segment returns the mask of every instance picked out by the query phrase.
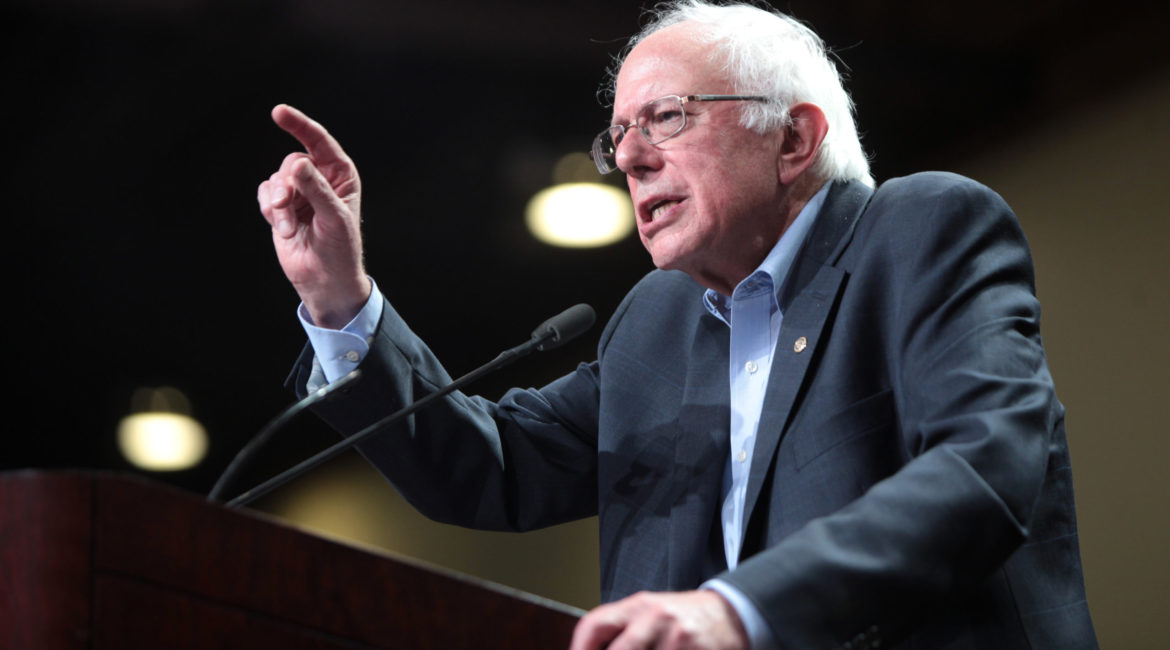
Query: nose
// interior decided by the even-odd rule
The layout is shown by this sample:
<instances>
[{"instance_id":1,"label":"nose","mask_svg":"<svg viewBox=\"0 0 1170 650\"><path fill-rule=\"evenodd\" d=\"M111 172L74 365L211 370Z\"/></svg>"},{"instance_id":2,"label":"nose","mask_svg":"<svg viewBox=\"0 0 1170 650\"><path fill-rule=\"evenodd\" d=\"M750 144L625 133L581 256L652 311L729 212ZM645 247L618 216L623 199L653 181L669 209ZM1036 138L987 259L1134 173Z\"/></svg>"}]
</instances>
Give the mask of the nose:
<instances>
[{"instance_id":1,"label":"nose","mask_svg":"<svg viewBox=\"0 0 1170 650\"><path fill-rule=\"evenodd\" d=\"M648 171L652 171L661 167L663 163L660 150L647 142L646 138L638 128L629 128L619 144L615 153L615 162L620 170L631 176L640 176Z\"/></svg>"}]
</instances>

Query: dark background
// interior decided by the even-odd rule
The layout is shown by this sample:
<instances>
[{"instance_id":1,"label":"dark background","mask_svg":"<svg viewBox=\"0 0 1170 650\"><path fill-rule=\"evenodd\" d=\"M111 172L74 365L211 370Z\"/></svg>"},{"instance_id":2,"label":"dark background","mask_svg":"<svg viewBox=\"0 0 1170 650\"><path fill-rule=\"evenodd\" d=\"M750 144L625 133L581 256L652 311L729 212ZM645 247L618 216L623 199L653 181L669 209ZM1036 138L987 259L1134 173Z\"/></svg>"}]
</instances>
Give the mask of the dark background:
<instances>
[{"instance_id":1,"label":"dark background","mask_svg":"<svg viewBox=\"0 0 1170 650\"><path fill-rule=\"evenodd\" d=\"M186 393L213 438L209 458L198 468L161 477L189 489L205 491L238 447L290 398L279 386L304 337L292 313L297 299L276 265L266 226L255 207L255 188L297 144L269 122L269 109L278 102L293 103L327 125L357 162L363 178L368 269L399 309L457 375L525 338L534 325L570 303L590 302L604 318L651 264L635 237L601 250L567 251L539 245L524 231L521 212L529 196L549 182L551 163L563 153L584 149L609 116L595 97L610 59L640 22L637 4L612 0L562 7L541 1L396 3L362 2L9 2L3 12L7 226L10 372L22 385L12 406L32 416L0 460L5 467L66 466L130 469L115 448L113 432L138 386L173 385ZM786 3L785 8L811 23L838 53L859 110L859 124L878 180L949 163L1164 64L1167 54L1148 33L1166 4L1116 3L1096 17L1069 3L906 2L892 8L859 1ZM597 330L587 341L484 381L480 390L493 397L514 383L538 385L590 357ZM318 440L306 433L269 452L275 467L313 449Z\"/></svg>"},{"instance_id":2,"label":"dark background","mask_svg":"<svg viewBox=\"0 0 1170 650\"><path fill-rule=\"evenodd\" d=\"M524 339L539 321L577 301L592 303L603 320L651 263L635 237L605 249L576 251L547 248L531 239L521 221L526 200L550 181L551 163L569 151L584 151L609 115L596 96L611 57L639 25L639 3L613 0L558 5L545 0L404 2L336 1L123 0L115 2L9 0L0 11L3 59L4 255L6 286L8 413L0 469L82 467L134 472L116 449L114 431L136 387L170 385L184 391L212 439L208 458L196 468L153 478L204 493L240 446L292 397L280 386L304 339L293 312L297 301L275 261L268 228L256 209L255 189L298 144L271 124L268 111L279 101L294 104L325 124L356 160L362 175L368 270L411 324L458 375ZM776 4L810 23L837 53L858 108L859 125L878 180L976 157L1166 70L1170 3L1123 1L1104 5L1081 2L796 0ZM511 385L539 385L592 358L598 327L582 341L484 380L479 391L494 398ZM308 415L265 452L238 483L241 490L337 439Z\"/></svg>"}]
</instances>

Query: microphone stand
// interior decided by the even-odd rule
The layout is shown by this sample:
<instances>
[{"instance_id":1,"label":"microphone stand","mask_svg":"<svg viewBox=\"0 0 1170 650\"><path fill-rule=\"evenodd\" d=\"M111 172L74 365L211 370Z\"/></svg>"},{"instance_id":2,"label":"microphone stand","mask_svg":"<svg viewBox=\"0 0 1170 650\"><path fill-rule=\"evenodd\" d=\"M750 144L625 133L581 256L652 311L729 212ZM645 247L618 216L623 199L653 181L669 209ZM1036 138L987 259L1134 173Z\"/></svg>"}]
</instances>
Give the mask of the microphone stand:
<instances>
[{"instance_id":1,"label":"microphone stand","mask_svg":"<svg viewBox=\"0 0 1170 650\"><path fill-rule=\"evenodd\" d=\"M546 351L555 348L586 330L593 323L594 311L586 305L577 305L541 324L526 342L500 353L495 359L455 380L443 388L431 393L382 419L229 501L225 505L232 508L241 507L289 482L365 440L394 422L407 416L471 382L536 350Z\"/></svg>"}]
</instances>

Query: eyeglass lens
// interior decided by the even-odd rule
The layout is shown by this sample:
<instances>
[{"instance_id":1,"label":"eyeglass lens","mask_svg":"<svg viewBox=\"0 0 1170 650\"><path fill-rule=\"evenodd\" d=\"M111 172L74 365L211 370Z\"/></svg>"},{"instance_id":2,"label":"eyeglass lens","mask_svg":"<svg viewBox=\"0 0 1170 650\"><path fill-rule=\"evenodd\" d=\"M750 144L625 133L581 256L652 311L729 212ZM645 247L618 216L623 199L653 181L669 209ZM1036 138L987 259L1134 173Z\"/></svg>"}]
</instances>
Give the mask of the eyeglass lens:
<instances>
[{"instance_id":1,"label":"eyeglass lens","mask_svg":"<svg viewBox=\"0 0 1170 650\"><path fill-rule=\"evenodd\" d=\"M685 115L682 98L677 96L667 96L649 103L639 111L635 125L646 139L648 144L658 144L679 132L685 124ZM607 173L616 170L616 151L625 135L626 127L614 125L599 134L595 140L592 153L600 172Z\"/></svg>"}]
</instances>

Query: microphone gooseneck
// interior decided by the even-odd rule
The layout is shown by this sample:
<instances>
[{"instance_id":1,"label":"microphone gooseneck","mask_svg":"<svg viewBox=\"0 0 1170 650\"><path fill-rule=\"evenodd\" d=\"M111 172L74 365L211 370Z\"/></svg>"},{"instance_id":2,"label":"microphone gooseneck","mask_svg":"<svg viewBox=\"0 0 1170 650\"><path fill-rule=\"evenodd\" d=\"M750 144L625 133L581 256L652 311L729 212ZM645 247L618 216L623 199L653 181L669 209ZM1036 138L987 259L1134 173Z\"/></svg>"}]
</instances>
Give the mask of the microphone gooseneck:
<instances>
[{"instance_id":1,"label":"microphone gooseneck","mask_svg":"<svg viewBox=\"0 0 1170 650\"><path fill-rule=\"evenodd\" d=\"M493 360L395 412L261 484L227 502L227 507L237 507L245 505L287 483L383 430L389 425L425 407L434 401L535 350L546 351L560 346L588 330L595 320L595 311L587 304L578 304L549 319L536 328L529 340L501 353Z\"/></svg>"},{"instance_id":2,"label":"microphone gooseneck","mask_svg":"<svg viewBox=\"0 0 1170 650\"><path fill-rule=\"evenodd\" d=\"M221 475L206 498L211 501L218 501L222 493L246 462L277 433L299 414L309 407L326 399L337 391L351 384L360 377L360 370L355 369L337 380L314 391L283 410L275 417L239 451Z\"/></svg>"}]
</instances>

